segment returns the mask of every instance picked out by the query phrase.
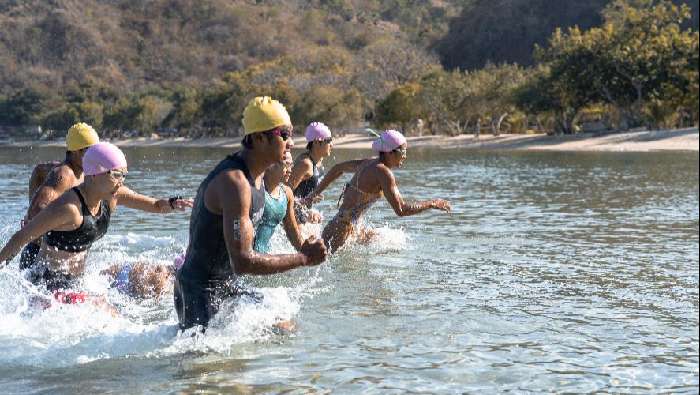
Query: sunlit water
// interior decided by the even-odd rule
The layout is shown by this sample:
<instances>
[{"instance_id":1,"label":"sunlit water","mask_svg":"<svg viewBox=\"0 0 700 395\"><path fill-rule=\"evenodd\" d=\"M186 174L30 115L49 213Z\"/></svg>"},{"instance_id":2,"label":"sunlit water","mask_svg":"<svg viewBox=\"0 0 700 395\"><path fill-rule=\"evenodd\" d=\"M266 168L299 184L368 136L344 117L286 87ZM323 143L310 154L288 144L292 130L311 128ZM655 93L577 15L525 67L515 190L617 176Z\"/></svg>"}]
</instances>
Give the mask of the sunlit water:
<instances>
[{"instance_id":1,"label":"sunlit water","mask_svg":"<svg viewBox=\"0 0 700 395\"><path fill-rule=\"evenodd\" d=\"M398 219L383 201L372 209L367 223L379 231L379 239L367 246L351 245L320 266L268 277L248 278L247 283L265 295L263 303L243 301L227 305L204 337L178 336L171 292L158 300L135 301L109 288L109 280L98 273L110 264L141 261L167 264L186 248L189 214L153 215L122 208L114 215L108 235L92 248L83 288L106 297L121 313L116 318L87 304L55 306L43 311L29 306L30 297L46 292L28 283L17 269L17 259L0 272L0 393L140 393L190 391L235 392L332 391L357 393L560 392L698 392L698 157L694 154L479 153L455 150L412 150L404 169L395 172L403 195L412 199L443 197L452 201L453 214L430 213ZM126 149L130 164L128 186L151 196L192 195L205 175L227 153L224 149ZM27 206L26 186L33 162L62 157L60 149L16 149L0 147L0 243L4 245L17 228ZM293 319L299 324L295 334L279 334L270 328L279 317ZM332 217L341 182L336 183L320 206L327 219ZM280 232L273 239L274 252L293 250ZM338 151L329 163L368 154L363 151Z\"/></svg>"}]
</instances>

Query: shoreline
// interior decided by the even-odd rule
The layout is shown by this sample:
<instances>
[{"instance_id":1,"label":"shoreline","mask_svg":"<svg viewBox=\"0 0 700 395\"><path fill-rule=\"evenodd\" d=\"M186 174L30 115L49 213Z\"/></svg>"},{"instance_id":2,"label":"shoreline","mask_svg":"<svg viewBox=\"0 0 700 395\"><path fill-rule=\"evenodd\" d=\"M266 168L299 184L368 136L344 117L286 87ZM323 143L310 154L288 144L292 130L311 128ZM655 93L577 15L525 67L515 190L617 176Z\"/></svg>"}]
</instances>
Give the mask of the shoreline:
<instances>
[{"instance_id":1,"label":"shoreline","mask_svg":"<svg viewBox=\"0 0 700 395\"><path fill-rule=\"evenodd\" d=\"M414 136L406 137L410 148L425 147L448 149L464 149L506 151L618 152L699 151L699 133L697 127L672 130L650 130L623 132L602 133L583 133L574 135L551 136L543 134L502 134L498 136L483 134L478 138L470 134L451 137L446 135ZM130 139L116 139L108 141L122 147L190 147L205 148L210 147L231 148L240 147L240 137L218 137L191 139L182 137L168 138L148 138L142 137ZM334 139L334 149L371 149L372 138L363 134L349 134ZM63 147L63 140L49 141L31 141L0 141L0 147ZM306 144L302 136L295 136L295 148L303 148Z\"/></svg>"}]
</instances>

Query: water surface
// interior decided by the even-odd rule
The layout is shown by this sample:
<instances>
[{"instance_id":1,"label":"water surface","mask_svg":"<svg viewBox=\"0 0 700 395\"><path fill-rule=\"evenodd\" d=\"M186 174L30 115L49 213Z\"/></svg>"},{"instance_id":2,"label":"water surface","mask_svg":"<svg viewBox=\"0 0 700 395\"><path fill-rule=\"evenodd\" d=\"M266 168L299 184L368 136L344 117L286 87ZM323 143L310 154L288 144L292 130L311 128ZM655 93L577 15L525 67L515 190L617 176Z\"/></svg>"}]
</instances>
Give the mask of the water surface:
<instances>
[{"instance_id":1,"label":"water surface","mask_svg":"<svg viewBox=\"0 0 700 395\"><path fill-rule=\"evenodd\" d=\"M28 297L44 291L27 283L17 269L17 259L0 274L0 384L4 393L150 393L204 390L237 393L334 391L343 393L570 392L698 392L698 159L695 153L492 153L457 150L409 150L409 161L396 175L403 196L410 199L445 198L453 203L452 215L433 212L397 219L384 201L374 206L367 221L381 236L368 246L350 245L321 266L245 280L266 296L263 304L243 302L226 307L203 338L178 337L171 293L158 300L138 302L113 291L99 271L111 263L143 261L167 264L187 246L188 214L153 215L122 208L115 214L108 235L93 247L83 288L106 296L122 313L117 318L85 305L53 307L42 312L28 306ZM125 150L130 164L129 187L152 196L194 195L197 185L228 150L133 148ZM26 187L33 162L62 157L61 149L20 149L1 147L0 152L0 191L0 243L4 244L17 228L27 206ZM269 328L277 318L294 318L299 328L293 335L279 335ZM331 218L341 181L328 191L320 209ZM365 155L366 151L337 151L328 164ZM279 233L272 244L276 253L293 250Z\"/></svg>"}]
</instances>

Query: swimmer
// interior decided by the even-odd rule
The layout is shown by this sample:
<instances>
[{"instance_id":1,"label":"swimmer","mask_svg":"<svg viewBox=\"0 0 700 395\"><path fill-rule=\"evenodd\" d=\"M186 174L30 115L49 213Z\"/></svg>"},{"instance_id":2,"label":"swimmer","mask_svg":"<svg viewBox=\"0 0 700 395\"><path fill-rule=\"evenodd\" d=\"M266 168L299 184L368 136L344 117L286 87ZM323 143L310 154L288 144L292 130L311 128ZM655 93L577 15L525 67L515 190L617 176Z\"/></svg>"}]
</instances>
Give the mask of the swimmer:
<instances>
[{"instance_id":1,"label":"swimmer","mask_svg":"<svg viewBox=\"0 0 700 395\"><path fill-rule=\"evenodd\" d=\"M26 224L43 209L60 196L71 189L83 183L84 178L83 167L83 156L89 147L99 142L99 137L93 128L85 123L77 123L68 130L66 138L66 157L63 163L58 162L44 163L36 166L30 179L29 192L30 201L28 209L22 224ZM41 246L41 237L26 244L21 253L19 269L23 270L31 268L35 262ZM173 197L167 201L174 208L180 210L191 206L191 200L188 201L179 197ZM164 205L164 200L157 204Z\"/></svg>"},{"instance_id":2,"label":"swimmer","mask_svg":"<svg viewBox=\"0 0 700 395\"><path fill-rule=\"evenodd\" d=\"M291 175L287 183L294 190L294 196L298 199L295 205L297 219L299 223L320 223L322 218L319 212L311 208L312 204L321 200L321 196L316 197L316 199L307 199L311 193L318 185L323 175L322 160L329 156L333 148L331 131L326 125L320 122L312 122L307 127L305 131L305 138L307 142L306 151L299 155L296 160L292 169Z\"/></svg>"},{"instance_id":3,"label":"swimmer","mask_svg":"<svg viewBox=\"0 0 700 395\"><path fill-rule=\"evenodd\" d=\"M224 299L240 296L242 292L238 287L238 278L244 274L265 275L284 272L299 267L319 264L326 258L326 248L322 240L305 239L297 254L273 255L254 252L253 245L255 230L263 215L265 200L263 176L266 169L272 165L283 160L292 147L292 126L289 115L282 104L268 97L257 97L249 102L243 113L244 138L241 142L243 149L228 156L217 165L202 182L198 190L191 216L189 243L183 265L176 273L174 299L180 328L184 330L198 325L204 330Z\"/></svg>"},{"instance_id":4,"label":"swimmer","mask_svg":"<svg viewBox=\"0 0 700 395\"><path fill-rule=\"evenodd\" d=\"M34 169L30 178L28 192L30 201L28 209L22 223L27 223L51 202L70 189L77 186L83 182L82 158L88 147L99 142L99 137L93 128L85 123L75 123L68 131L66 137L66 153L64 162L51 162L38 164ZM22 251L20 261L20 269L26 269L33 266L40 248L40 239L29 241Z\"/></svg>"},{"instance_id":5,"label":"swimmer","mask_svg":"<svg viewBox=\"0 0 700 395\"><path fill-rule=\"evenodd\" d=\"M137 262L120 265L112 265L106 269L102 270L100 274L108 276L111 282L110 286L124 294L137 299L158 298L164 293L172 288L175 265L170 265L154 264L150 265L143 262Z\"/></svg>"},{"instance_id":6,"label":"swimmer","mask_svg":"<svg viewBox=\"0 0 700 395\"><path fill-rule=\"evenodd\" d=\"M36 262L28 271L28 279L35 284L43 284L51 292L65 291L73 289L84 272L87 253L93 243L103 237L109 227L110 219L117 205L154 213L168 213L192 206L192 200L180 199L178 205L173 198L157 200L137 193L124 186L127 170L126 158L120 149L109 143L98 143L89 147L84 155L82 163L85 179L83 183L70 189L42 210L21 229L13 235L0 252L0 269L4 267L19 251L26 243L41 237L41 243Z\"/></svg>"},{"instance_id":7,"label":"swimmer","mask_svg":"<svg viewBox=\"0 0 700 395\"><path fill-rule=\"evenodd\" d=\"M269 253L270 249L270 240L277 226L283 221L286 234L291 243L298 252L303 242L299 227L296 220L296 216L294 208L294 196L290 187L284 184L291 172L292 161L291 154L287 153L284 161L278 162L269 167L265 172L264 178L265 192L265 203L263 216L256 230L254 245L254 251L262 253Z\"/></svg>"},{"instance_id":8,"label":"swimmer","mask_svg":"<svg viewBox=\"0 0 700 395\"><path fill-rule=\"evenodd\" d=\"M338 212L323 230L322 237L326 242L331 252L335 251L343 245L350 235L355 235L366 239L369 235L356 228L358 221L369 208L379 199L384 196L398 216L411 216L430 209L437 209L450 213L451 207L447 200L439 199L410 203L405 201L401 196L392 170L401 166L406 159L407 149L407 143L405 138L400 132L393 130L387 130L377 137L372 146L373 151L377 153L378 157L343 162L336 165L329 171L322 181L307 198L312 199L318 196L334 181L344 173L354 173L354 175L344 188L340 198L341 203Z\"/></svg>"}]
</instances>

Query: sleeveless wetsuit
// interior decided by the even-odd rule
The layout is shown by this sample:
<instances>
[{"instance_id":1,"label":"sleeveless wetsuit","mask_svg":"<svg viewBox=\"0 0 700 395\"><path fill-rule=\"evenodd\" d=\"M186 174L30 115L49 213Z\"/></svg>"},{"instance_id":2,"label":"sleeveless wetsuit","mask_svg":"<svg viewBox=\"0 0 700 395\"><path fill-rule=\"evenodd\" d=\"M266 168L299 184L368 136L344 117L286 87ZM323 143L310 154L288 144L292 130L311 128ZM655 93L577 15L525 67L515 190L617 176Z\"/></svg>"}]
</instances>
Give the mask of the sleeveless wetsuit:
<instances>
[{"instance_id":1,"label":"sleeveless wetsuit","mask_svg":"<svg viewBox=\"0 0 700 395\"><path fill-rule=\"evenodd\" d=\"M282 222L286 215L288 200L284 188L280 186L279 191L280 195L277 199L265 190L265 204L264 213L261 221L256 230L256 234L254 246L254 250L261 253L268 253L270 250L270 240L277 226Z\"/></svg>"},{"instance_id":2,"label":"sleeveless wetsuit","mask_svg":"<svg viewBox=\"0 0 700 395\"><path fill-rule=\"evenodd\" d=\"M323 174L322 168L318 167L311 157L306 154L312 162L312 176L307 179L300 182L293 192L294 196L298 198L304 198L310 195L318 185L324 173ZM306 223L308 219L308 207L303 206L295 203L295 213L297 221L302 224Z\"/></svg>"},{"instance_id":3,"label":"sleeveless wetsuit","mask_svg":"<svg viewBox=\"0 0 700 395\"><path fill-rule=\"evenodd\" d=\"M59 250L70 252L79 252L87 250L96 241L103 237L107 231L109 224L111 214L109 204L105 201L100 201L100 208L98 214L93 216L88 208L80 191L77 187L71 188L78 196L81 206L81 212L83 220L82 224L77 229L70 231L48 231L44 237L44 242L49 246ZM46 265L38 264L32 267L29 274L29 280L36 284L42 282L46 284L47 289L51 290L72 288L74 285L76 278L72 275L53 270Z\"/></svg>"},{"instance_id":4,"label":"sleeveless wetsuit","mask_svg":"<svg viewBox=\"0 0 700 395\"><path fill-rule=\"evenodd\" d=\"M237 275L232 271L223 231L223 216L209 211L205 205L204 196L209 183L219 174L224 171L239 170L243 172L250 185L251 191L251 202L249 215L255 229L263 215L265 196L264 182L258 190L240 152L227 157L212 170L199 187L191 214L189 243L183 265L176 273L174 296L176 310L178 315L180 328L184 329L197 325L206 326L211 318L218 310L218 306L223 299L237 294L236 285Z\"/></svg>"}]
</instances>

